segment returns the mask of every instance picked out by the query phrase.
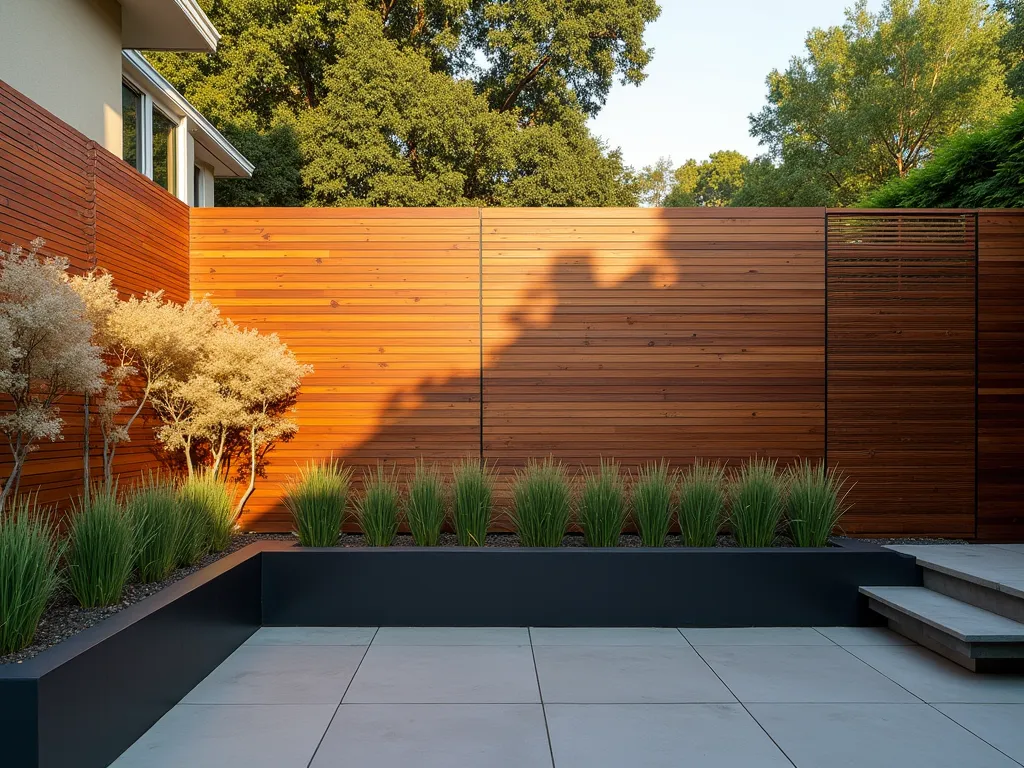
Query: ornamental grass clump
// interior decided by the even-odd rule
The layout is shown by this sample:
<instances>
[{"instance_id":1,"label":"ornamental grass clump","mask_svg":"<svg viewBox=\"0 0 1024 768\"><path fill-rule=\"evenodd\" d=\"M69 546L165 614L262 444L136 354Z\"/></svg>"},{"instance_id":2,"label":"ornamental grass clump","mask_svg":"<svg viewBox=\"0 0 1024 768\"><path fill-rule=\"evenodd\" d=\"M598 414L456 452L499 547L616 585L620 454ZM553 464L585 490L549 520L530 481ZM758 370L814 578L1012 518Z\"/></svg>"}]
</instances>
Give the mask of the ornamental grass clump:
<instances>
[{"instance_id":1,"label":"ornamental grass clump","mask_svg":"<svg viewBox=\"0 0 1024 768\"><path fill-rule=\"evenodd\" d=\"M523 547L556 547L560 545L566 533L571 517L571 486L565 466L550 456L542 461L530 459L524 469L517 470L512 489L513 503L511 519Z\"/></svg>"},{"instance_id":2,"label":"ornamental grass clump","mask_svg":"<svg viewBox=\"0 0 1024 768\"><path fill-rule=\"evenodd\" d=\"M427 466L422 459L416 462L414 474L407 487L406 517L414 543L418 546L437 546L446 517L445 500L445 486L444 481L435 464Z\"/></svg>"},{"instance_id":3,"label":"ornamental grass clump","mask_svg":"<svg viewBox=\"0 0 1024 768\"><path fill-rule=\"evenodd\" d=\"M193 566L210 551L210 543L211 533L209 516L200 499L194 494L194 488L186 492L185 487L191 481L186 481L177 487L176 498L179 515L178 535L175 550L175 564L179 567Z\"/></svg>"},{"instance_id":4,"label":"ornamental grass clump","mask_svg":"<svg viewBox=\"0 0 1024 768\"><path fill-rule=\"evenodd\" d=\"M679 523L685 546L696 547L708 547L715 546L720 531L724 522L726 506L726 477L724 468L718 463L708 463L699 459L682 474L679 489Z\"/></svg>"},{"instance_id":5,"label":"ornamental grass clump","mask_svg":"<svg viewBox=\"0 0 1024 768\"><path fill-rule=\"evenodd\" d=\"M56 542L54 528L48 514L39 510L33 498L13 498L0 521L0 654L14 653L31 643L40 619L48 602L60 583L58 565L63 555L64 545Z\"/></svg>"},{"instance_id":6,"label":"ornamental grass clump","mask_svg":"<svg viewBox=\"0 0 1024 768\"><path fill-rule=\"evenodd\" d=\"M175 486L172 480L150 473L130 494L127 504L128 513L132 523L136 540L136 565L140 580L144 583L154 583L166 579L175 568L179 536L181 528L181 514Z\"/></svg>"},{"instance_id":7,"label":"ornamental grass clump","mask_svg":"<svg viewBox=\"0 0 1024 768\"><path fill-rule=\"evenodd\" d=\"M363 493L357 505L357 514L367 545L385 547L391 545L398 530L400 519L401 493L397 478L397 469L393 469L390 473L385 472L383 464L378 464L375 472L364 474Z\"/></svg>"},{"instance_id":8,"label":"ornamental grass clump","mask_svg":"<svg viewBox=\"0 0 1024 768\"><path fill-rule=\"evenodd\" d=\"M452 501L453 523L460 546L484 546L487 533L491 523L495 478L494 472L485 461L468 458L456 464L453 470L453 482Z\"/></svg>"},{"instance_id":9,"label":"ornamental grass clump","mask_svg":"<svg viewBox=\"0 0 1024 768\"><path fill-rule=\"evenodd\" d=\"M284 502L294 521L295 532L302 547L331 547L337 543L345 517L351 481L352 471L333 459L328 461L310 462L301 470L298 478L292 481L285 493Z\"/></svg>"},{"instance_id":10,"label":"ornamental grass clump","mask_svg":"<svg viewBox=\"0 0 1024 768\"><path fill-rule=\"evenodd\" d=\"M671 504L675 483L670 474L667 462L662 461L658 463L650 463L641 468L633 485L630 496L630 506L632 517L644 547L663 547L671 525L672 515Z\"/></svg>"},{"instance_id":11,"label":"ornamental grass clump","mask_svg":"<svg viewBox=\"0 0 1024 768\"><path fill-rule=\"evenodd\" d=\"M777 530L785 508L784 482L777 473L777 461L760 458L756 458L748 461L732 475L729 487L730 513L729 520L734 535L740 547L770 547L775 541Z\"/></svg>"},{"instance_id":12,"label":"ornamental grass clump","mask_svg":"<svg viewBox=\"0 0 1024 768\"><path fill-rule=\"evenodd\" d=\"M126 584L131 576L134 567L136 545L133 521L120 503L115 486L109 491L96 488L87 504L85 498L80 498L72 507L68 537L67 576L70 590L81 606L87 608L112 605L120 601Z\"/></svg>"},{"instance_id":13,"label":"ornamental grass clump","mask_svg":"<svg viewBox=\"0 0 1024 768\"><path fill-rule=\"evenodd\" d=\"M582 527L585 544L590 547L617 547L626 515L626 489L619 470L619 464L612 460L606 462L603 458L598 469L585 468L578 503L578 521Z\"/></svg>"},{"instance_id":14,"label":"ornamental grass clump","mask_svg":"<svg viewBox=\"0 0 1024 768\"><path fill-rule=\"evenodd\" d=\"M828 540L847 508L845 501L849 489L845 488L846 478L834 468L827 470L823 462L812 465L810 461L804 460L791 465L786 474L786 482L788 493L786 515L793 542L799 547L823 547L828 545Z\"/></svg>"},{"instance_id":15,"label":"ornamental grass clump","mask_svg":"<svg viewBox=\"0 0 1024 768\"><path fill-rule=\"evenodd\" d=\"M237 522L237 514L234 508L232 488L212 472L204 471L187 478L179 487L179 502L185 511L184 517L194 514L205 523L205 551L222 552L229 544Z\"/></svg>"}]
</instances>

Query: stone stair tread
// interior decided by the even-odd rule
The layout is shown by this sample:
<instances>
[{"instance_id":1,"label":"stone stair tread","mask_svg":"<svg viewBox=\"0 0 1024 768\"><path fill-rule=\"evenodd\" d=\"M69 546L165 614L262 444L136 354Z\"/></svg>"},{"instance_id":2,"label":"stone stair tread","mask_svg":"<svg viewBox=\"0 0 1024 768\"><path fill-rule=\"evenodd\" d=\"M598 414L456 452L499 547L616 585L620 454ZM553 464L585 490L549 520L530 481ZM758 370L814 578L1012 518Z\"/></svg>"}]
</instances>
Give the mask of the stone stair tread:
<instances>
[{"instance_id":1,"label":"stone stair tread","mask_svg":"<svg viewBox=\"0 0 1024 768\"><path fill-rule=\"evenodd\" d=\"M889 549L913 556L921 567L930 569L1019 598L1024 600L1024 549L1020 549L1015 545L888 545Z\"/></svg>"},{"instance_id":2,"label":"stone stair tread","mask_svg":"<svg viewBox=\"0 0 1024 768\"><path fill-rule=\"evenodd\" d=\"M895 610L967 643L1024 643L1024 624L1006 618L923 587L860 587L860 593Z\"/></svg>"}]
</instances>

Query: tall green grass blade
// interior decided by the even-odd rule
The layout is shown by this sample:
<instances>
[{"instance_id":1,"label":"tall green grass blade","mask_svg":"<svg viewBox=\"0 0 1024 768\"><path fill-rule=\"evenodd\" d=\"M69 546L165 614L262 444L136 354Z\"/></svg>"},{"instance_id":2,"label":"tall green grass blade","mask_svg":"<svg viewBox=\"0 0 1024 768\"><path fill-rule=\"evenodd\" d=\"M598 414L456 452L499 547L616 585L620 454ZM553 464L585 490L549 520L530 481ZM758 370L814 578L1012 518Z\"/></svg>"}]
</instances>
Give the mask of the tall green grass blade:
<instances>
[{"instance_id":1,"label":"tall green grass blade","mask_svg":"<svg viewBox=\"0 0 1024 768\"><path fill-rule=\"evenodd\" d=\"M732 475L729 489L730 505L729 521L734 535L740 547L770 547L774 543L785 506L784 482L777 472L777 461L760 458L756 458L748 461Z\"/></svg>"},{"instance_id":2,"label":"tall green grass blade","mask_svg":"<svg viewBox=\"0 0 1024 768\"><path fill-rule=\"evenodd\" d=\"M326 461L308 463L286 489L284 504L291 514L295 525L295 532L302 547L330 547L337 544L345 517L350 488L352 471L333 459Z\"/></svg>"},{"instance_id":3,"label":"tall green grass blade","mask_svg":"<svg viewBox=\"0 0 1024 768\"><path fill-rule=\"evenodd\" d=\"M181 519L176 490L173 481L151 473L131 492L127 503L128 513L133 525L137 549L136 564L140 580L145 583L159 582L167 578L175 568Z\"/></svg>"},{"instance_id":4,"label":"tall green grass blade","mask_svg":"<svg viewBox=\"0 0 1024 768\"><path fill-rule=\"evenodd\" d=\"M237 523L237 514L234 508L232 487L211 472L205 471L186 479L179 488L179 502L186 511L183 516L188 517L193 513L205 522L205 551L221 552L229 545Z\"/></svg>"},{"instance_id":5,"label":"tall green grass blade","mask_svg":"<svg viewBox=\"0 0 1024 768\"><path fill-rule=\"evenodd\" d=\"M357 514L367 545L383 547L391 545L398 530L400 519L401 493L397 477L397 467L388 474L379 462L375 472L364 475L363 493L358 503Z\"/></svg>"},{"instance_id":6,"label":"tall green grass blade","mask_svg":"<svg viewBox=\"0 0 1024 768\"><path fill-rule=\"evenodd\" d=\"M131 576L135 562L135 533L131 518L119 502L116 487L108 493L97 486L88 504L81 498L73 505L69 527L68 582L70 590L81 606L88 608L111 605L120 601L126 584Z\"/></svg>"},{"instance_id":7,"label":"tall green grass blade","mask_svg":"<svg viewBox=\"0 0 1024 768\"><path fill-rule=\"evenodd\" d=\"M671 505L675 482L670 473L668 463L664 461L657 463L650 463L641 468L632 487L630 498L630 511L644 547L663 547L672 522L672 512Z\"/></svg>"},{"instance_id":8,"label":"tall green grass blade","mask_svg":"<svg viewBox=\"0 0 1024 768\"><path fill-rule=\"evenodd\" d=\"M520 539L520 545L524 547L556 547L560 545L566 533L571 517L571 485L564 465L550 456L542 461L530 459L523 470L517 470L512 490L513 504L511 519Z\"/></svg>"},{"instance_id":9,"label":"tall green grass blade","mask_svg":"<svg viewBox=\"0 0 1024 768\"><path fill-rule=\"evenodd\" d=\"M413 478L408 482L406 505L406 518L415 544L419 546L437 546L446 517L445 486L443 478L436 465L428 465L421 459L416 462Z\"/></svg>"},{"instance_id":10,"label":"tall green grass blade","mask_svg":"<svg viewBox=\"0 0 1024 768\"><path fill-rule=\"evenodd\" d=\"M586 545L590 547L613 547L618 545L626 515L626 489L619 470L619 464L612 460L607 461L602 458L598 469L586 468L584 471L578 506L578 520L582 528Z\"/></svg>"},{"instance_id":11,"label":"tall green grass blade","mask_svg":"<svg viewBox=\"0 0 1024 768\"><path fill-rule=\"evenodd\" d=\"M0 654L14 653L32 642L41 616L60 582L58 567L64 551L64 545L56 540L54 527L48 513L39 510L33 498L21 497L11 502L0 520Z\"/></svg>"},{"instance_id":12,"label":"tall green grass blade","mask_svg":"<svg viewBox=\"0 0 1024 768\"><path fill-rule=\"evenodd\" d=\"M786 472L786 484L788 493L786 514L791 535L795 544L801 547L825 547L848 507L844 502L849 491L846 487L846 478L834 468L827 470L823 462L812 465L809 461L803 460L794 464Z\"/></svg>"},{"instance_id":13,"label":"tall green grass blade","mask_svg":"<svg viewBox=\"0 0 1024 768\"><path fill-rule=\"evenodd\" d=\"M453 469L452 513L453 523L460 546L484 546L486 538L492 519L492 510L495 482L495 474L485 461L474 458L467 458L457 463Z\"/></svg>"},{"instance_id":14,"label":"tall green grass blade","mask_svg":"<svg viewBox=\"0 0 1024 768\"><path fill-rule=\"evenodd\" d=\"M713 547L717 542L717 538L724 522L726 511L726 478L724 468L718 463L709 463L698 460L684 472L680 481L679 504L679 523L684 542L689 547Z\"/></svg>"}]
</instances>

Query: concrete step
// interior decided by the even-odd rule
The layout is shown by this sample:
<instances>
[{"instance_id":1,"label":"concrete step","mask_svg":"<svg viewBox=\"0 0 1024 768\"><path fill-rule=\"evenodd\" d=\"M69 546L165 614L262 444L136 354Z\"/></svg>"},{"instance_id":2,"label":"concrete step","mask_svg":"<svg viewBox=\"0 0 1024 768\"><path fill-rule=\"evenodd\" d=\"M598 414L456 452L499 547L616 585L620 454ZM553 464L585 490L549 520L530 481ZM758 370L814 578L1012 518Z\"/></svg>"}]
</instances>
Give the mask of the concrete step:
<instances>
[{"instance_id":1,"label":"concrete step","mask_svg":"<svg viewBox=\"0 0 1024 768\"><path fill-rule=\"evenodd\" d=\"M922 569L923 585L929 589L1024 624L1024 545L923 545L891 546L890 548L915 557L917 563Z\"/></svg>"},{"instance_id":2,"label":"concrete step","mask_svg":"<svg viewBox=\"0 0 1024 768\"><path fill-rule=\"evenodd\" d=\"M867 597L870 608L887 619L891 629L973 671L996 671L1024 667L1024 624L924 587L861 587L860 592Z\"/></svg>"}]
</instances>

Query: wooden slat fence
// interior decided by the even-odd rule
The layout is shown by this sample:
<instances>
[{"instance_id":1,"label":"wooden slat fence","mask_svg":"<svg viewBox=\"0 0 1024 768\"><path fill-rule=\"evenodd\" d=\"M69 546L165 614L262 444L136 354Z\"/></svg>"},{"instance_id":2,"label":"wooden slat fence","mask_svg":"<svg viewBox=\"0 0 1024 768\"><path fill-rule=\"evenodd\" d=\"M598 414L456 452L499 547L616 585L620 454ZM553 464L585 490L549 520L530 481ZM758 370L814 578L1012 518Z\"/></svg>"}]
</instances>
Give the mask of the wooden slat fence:
<instances>
[{"instance_id":1,"label":"wooden slat fence","mask_svg":"<svg viewBox=\"0 0 1024 768\"><path fill-rule=\"evenodd\" d=\"M1024 211L983 211L979 213L978 321L978 536L985 539L1024 540Z\"/></svg>"},{"instance_id":2,"label":"wooden slat fence","mask_svg":"<svg viewBox=\"0 0 1024 768\"><path fill-rule=\"evenodd\" d=\"M0 248L7 249L13 244L26 245L37 236L46 239L45 254L68 258L73 271L81 272L98 265L111 271L122 297L162 289L168 297L180 302L188 298L188 207L114 156L13 89L0 80ZM43 442L26 463L22 485L23 490L38 490L41 502L64 504L82 490L83 425L80 400L69 397L59 404L66 421L64 439L55 443ZM133 428L130 443L119 447L115 469L125 480L156 463L152 421L139 420ZM93 449L93 477L102 476L99 443ZM7 477L9 454L5 446L0 452L0 477Z\"/></svg>"},{"instance_id":3,"label":"wooden slat fence","mask_svg":"<svg viewBox=\"0 0 1024 768\"><path fill-rule=\"evenodd\" d=\"M857 481L846 529L852 533L1024 539L1024 309L1024 211L826 211L822 209L195 209L191 212L165 191L0 81L0 246L45 237L48 253L66 256L76 271L99 265L112 271L123 296L161 289L175 301L206 293L236 322L278 334L316 371L306 382L297 406L299 436L276 449L243 524L251 529L286 530L291 526L280 502L283 483L306 461L334 456L362 471L381 460L405 473L419 456L447 465L464 455L484 456L508 474L530 457L554 454L575 467L613 456L629 468L665 457L680 467L698 456L736 462L754 454L788 460L825 457ZM23 488L38 488L43 501L65 502L80 490L82 438L80 403L68 399L65 438L30 457ZM151 421L140 423L120 455L118 471L127 476L158 462Z\"/></svg>"},{"instance_id":4,"label":"wooden slat fence","mask_svg":"<svg viewBox=\"0 0 1024 768\"><path fill-rule=\"evenodd\" d=\"M855 505L845 524L859 533L910 534L925 532L950 536L974 536L975 428L975 278L976 218L974 213L894 214L835 211L829 214L827 261L828 323L828 460L857 482L849 497Z\"/></svg>"}]
</instances>

